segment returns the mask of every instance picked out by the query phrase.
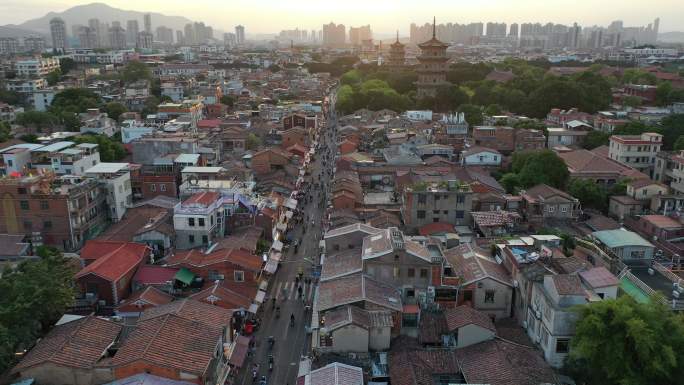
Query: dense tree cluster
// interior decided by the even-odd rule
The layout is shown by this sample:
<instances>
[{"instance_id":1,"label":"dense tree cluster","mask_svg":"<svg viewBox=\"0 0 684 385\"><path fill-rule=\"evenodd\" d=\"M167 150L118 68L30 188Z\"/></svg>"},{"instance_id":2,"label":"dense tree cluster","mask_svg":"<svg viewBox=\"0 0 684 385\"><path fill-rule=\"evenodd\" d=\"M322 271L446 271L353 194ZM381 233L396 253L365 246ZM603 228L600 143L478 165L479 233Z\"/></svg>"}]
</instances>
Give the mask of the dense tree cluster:
<instances>
[{"instance_id":1,"label":"dense tree cluster","mask_svg":"<svg viewBox=\"0 0 684 385\"><path fill-rule=\"evenodd\" d=\"M544 184L561 189L565 188L569 173L567 167L562 159L557 154L550 150L539 150L537 151L521 151L513 153L510 171L502 175L499 181L508 192L513 192L540 184Z\"/></svg>"},{"instance_id":2,"label":"dense tree cluster","mask_svg":"<svg viewBox=\"0 0 684 385\"><path fill-rule=\"evenodd\" d=\"M74 273L72 266L61 254L52 249L42 247L37 251L41 259L34 261L27 261L20 263L16 269L5 268L0 279L0 338L0 373L9 368L20 355L16 355L31 347L36 339L46 333L50 328L73 302L74 295L73 282L72 278Z\"/></svg>"},{"instance_id":3,"label":"dense tree cluster","mask_svg":"<svg viewBox=\"0 0 684 385\"><path fill-rule=\"evenodd\" d=\"M684 320L681 314L669 310L654 297L649 304L636 303L630 296L624 295L615 300L606 300L592 303L578 308L579 319L576 325L576 335L572 338L570 351L566 366L578 384L613 384L630 385L653 384L680 384L684 378L684 357L681 353L684 349Z\"/></svg>"},{"instance_id":4,"label":"dense tree cluster","mask_svg":"<svg viewBox=\"0 0 684 385\"><path fill-rule=\"evenodd\" d=\"M663 134L663 150L682 149L683 142L680 142L680 148L676 144L680 137L684 136L684 114L674 114L663 118L658 124L649 125L642 122L633 121L623 126L616 128L611 134L595 131L591 131L585 139L584 148L591 149L603 145L608 145L610 135L639 135L646 132L653 132Z\"/></svg>"},{"instance_id":5,"label":"dense tree cluster","mask_svg":"<svg viewBox=\"0 0 684 385\"><path fill-rule=\"evenodd\" d=\"M98 144L101 161L106 162L115 162L124 158L127 154L127 153L121 142L115 138L109 138L103 135L90 134L78 136L73 140L77 143L93 143Z\"/></svg>"}]
</instances>

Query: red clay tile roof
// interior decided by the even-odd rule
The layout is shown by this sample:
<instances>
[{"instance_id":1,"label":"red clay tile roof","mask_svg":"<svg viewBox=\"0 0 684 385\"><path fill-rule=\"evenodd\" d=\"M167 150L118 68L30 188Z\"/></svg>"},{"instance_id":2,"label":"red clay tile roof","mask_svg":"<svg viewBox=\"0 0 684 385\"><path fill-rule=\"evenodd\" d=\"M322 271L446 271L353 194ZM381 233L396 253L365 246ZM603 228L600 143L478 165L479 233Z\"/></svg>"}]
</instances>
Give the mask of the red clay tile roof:
<instances>
[{"instance_id":1,"label":"red clay tile roof","mask_svg":"<svg viewBox=\"0 0 684 385\"><path fill-rule=\"evenodd\" d=\"M602 266L600 267L596 267L586 271L579 272L580 277L589 285L593 288L600 288L619 285L618 279L608 270Z\"/></svg>"},{"instance_id":2,"label":"red clay tile roof","mask_svg":"<svg viewBox=\"0 0 684 385\"><path fill-rule=\"evenodd\" d=\"M233 313L224 309L201 302L189 299L182 299L157 307L145 310L139 319L141 321L145 321L171 314L188 320L198 322L210 327L221 327L229 325Z\"/></svg>"},{"instance_id":3,"label":"red clay tile roof","mask_svg":"<svg viewBox=\"0 0 684 385\"><path fill-rule=\"evenodd\" d=\"M173 301L173 297L170 295L152 286L149 286L144 289L134 293L117 307L117 310L121 312L130 311L135 311L135 309L140 309L147 306L158 306L167 304Z\"/></svg>"},{"instance_id":4,"label":"red clay tile roof","mask_svg":"<svg viewBox=\"0 0 684 385\"><path fill-rule=\"evenodd\" d=\"M464 326L472 324L491 331L496 332L494 324L487 314L481 312L467 305L463 305L455 308L445 309L445 314L448 330L452 332Z\"/></svg>"},{"instance_id":5,"label":"red clay tile roof","mask_svg":"<svg viewBox=\"0 0 684 385\"><path fill-rule=\"evenodd\" d=\"M237 309L242 308L247 309L252 304L258 288L254 285L254 295L250 296L246 296L231 289L219 283L214 283L209 285L203 290L188 297L190 299L206 303L228 309Z\"/></svg>"},{"instance_id":6,"label":"red clay tile roof","mask_svg":"<svg viewBox=\"0 0 684 385\"><path fill-rule=\"evenodd\" d=\"M363 371L361 368L352 366L337 362L335 362L318 369L312 370L309 376L310 381L309 382L310 385L364 385L364 380Z\"/></svg>"},{"instance_id":7,"label":"red clay tile roof","mask_svg":"<svg viewBox=\"0 0 684 385\"><path fill-rule=\"evenodd\" d=\"M98 240L123 241L132 241L135 236L141 233L155 229L170 236L175 233L172 225L170 216L167 209L158 207L140 207L138 208L129 208L122 219L108 228L105 232L98 237Z\"/></svg>"},{"instance_id":8,"label":"red clay tile roof","mask_svg":"<svg viewBox=\"0 0 684 385\"><path fill-rule=\"evenodd\" d=\"M447 261L452 267L455 273L462 276L465 284L475 282L485 278L491 278L512 287L512 280L509 274L504 267L490 258L486 257L486 252L471 245L466 243L450 249L448 249L444 252L444 256Z\"/></svg>"},{"instance_id":9,"label":"red clay tile roof","mask_svg":"<svg viewBox=\"0 0 684 385\"><path fill-rule=\"evenodd\" d=\"M141 265L138 269L133 279L133 281L143 285L160 285L173 280L175 275L179 269L169 267L153 265Z\"/></svg>"},{"instance_id":10,"label":"red clay tile roof","mask_svg":"<svg viewBox=\"0 0 684 385\"><path fill-rule=\"evenodd\" d=\"M449 223L443 222L437 222L435 223L429 223L419 228L419 234L423 236L427 236L435 234L447 233L451 233L455 232L454 225Z\"/></svg>"},{"instance_id":11,"label":"red clay tile roof","mask_svg":"<svg viewBox=\"0 0 684 385\"><path fill-rule=\"evenodd\" d=\"M135 329L128 337L112 360L113 366L117 367L139 362L145 362L155 366L175 369L202 377L206 372L214 356L214 352L223 332L223 327L217 326L211 326L204 323L183 318L173 314L165 314L154 319L139 321Z\"/></svg>"},{"instance_id":12,"label":"red clay tile roof","mask_svg":"<svg viewBox=\"0 0 684 385\"><path fill-rule=\"evenodd\" d=\"M553 283L559 295L571 295L576 296L584 294L580 279L577 275L561 274L551 276L551 278Z\"/></svg>"},{"instance_id":13,"label":"red clay tile roof","mask_svg":"<svg viewBox=\"0 0 684 385\"><path fill-rule=\"evenodd\" d=\"M641 217L641 219L660 229L679 229L684 227L679 221L667 216L661 215L646 215Z\"/></svg>"},{"instance_id":14,"label":"red clay tile roof","mask_svg":"<svg viewBox=\"0 0 684 385\"><path fill-rule=\"evenodd\" d=\"M544 360L540 352L532 347L526 347L500 340L491 340L472 345L455 351L463 375L467 383L478 383L494 385L510 385L556 383L554 373L550 367Z\"/></svg>"},{"instance_id":15,"label":"red clay tile roof","mask_svg":"<svg viewBox=\"0 0 684 385\"><path fill-rule=\"evenodd\" d=\"M430 385L434 384L434 375L456 375L460 372L458 362L454 351L446 350L424 350L422 349L410 350L400 351L391 351L389 359L389 372L392 385Z\"/></svg>"},{"instance_id":16,"label":"red clay tile roof","mask_svg":"<svg viewBox=\"0 0 684 385\"><path fill-rule=\"evenodd\" d=\"M117 281L133 269L138 267L150 253L150 249L145 245L134 243L116 242L121 246L99 258L84 268L75 275L75 280L89 274L93 274L98 276L111 282Z\"/></svg>"},{"instance_id":17,"label":"red clay tile roof","mask_svg":"<svg viewBox=\"0 0 684 385\"><path fill-rule=\"evenodd\" d=\"M125 245L131 250L135 247L137 247L141 250L148 248L145 244L133 243L127 243L123 241L113 240L87 240L80 253L80 258L87 261L91 261L107 255Z\"/></svg>"},{"instance_id":18,"label":"red clay tile roof","mask_svg":"<svg viewBox=\"0 0 684 385\"><path fill-rule=\"evenodd\" d=\"M193 204L199 204L204 206L208 206L215 202L215 201L219 199L220 195L218 192L201 192L193 195L182 202L182 206Z\"/></svg>"},{"instance_id":19,"label":"red clay tile roof","mask_svg":"<svg viewBox=\"0 0 684 385\"><path fill-rule=\"evenodd\" d=\"M92 316L89 316L56 326L29 351L21 361L12 371L16 373L36 365L50 363L62 366L87 369L91 368L101 359L104 352L116 339L122 329L122 325Z\"/></svg>"},{"instance_id":20,"label":"red clay tile roof","mask_svg":"<svg viewBox=\"0 0 684 385\"><path fill-rule=\"evenodd\" d=\"M231 263L251 271L256 272L260 271L263 263L262 258L242 249L220 249L207 254L197 249L193 249L185 251L179 252L167 258L167 265L172 266L176 266L185 265L195 267L202 267L220 263Z\"/></svg>"},{"instance_id":21,"label":"red clay tile roof","mask_svg":"<svg viewBox=\"0 0 684 385\"><path fill-rule=\"evenodd\" d=\"M320 285L318 301L320 310L323 311L347 304L351 304L366 301L390 310L398 311L402 311L401 296L398 290L387 284L358 273L346 277L323 282Z\"/></svg>"}]
</instances>

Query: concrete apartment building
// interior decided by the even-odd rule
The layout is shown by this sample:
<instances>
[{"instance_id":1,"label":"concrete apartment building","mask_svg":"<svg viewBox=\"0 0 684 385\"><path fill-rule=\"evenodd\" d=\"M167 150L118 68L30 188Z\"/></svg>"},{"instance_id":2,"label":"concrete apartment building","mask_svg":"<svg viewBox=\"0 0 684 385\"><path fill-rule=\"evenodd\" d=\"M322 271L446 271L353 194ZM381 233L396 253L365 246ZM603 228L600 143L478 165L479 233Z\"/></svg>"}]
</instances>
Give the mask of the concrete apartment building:
<instances>
[{"instance_id":1,"label":"concrete apartment building","mask_svg":"<svg viewBox=\"0 0 684 385\"><path fill-rule=\"evenodd\" d=\"M43 77L60 68L59 60L56 58L33 58L35 59L19 60L15 63L15 69L17 76L22 77L33 77L31 78Z\"/></svg>"},{"instance_id":2,"label":"concrete apartment building","mask_svg":"<svg viewBox=\"0 0 684 385\"><path fill-rule=\"evenodd\" d=\"M132 192L130 171L128 163L100 163L85 171L85 175L93 177L99 181L103 186L106 193L106 201L109 208L109 217L112 222L117 222L121 220L127 209L132 203Z\"/></svg>"},{"instance_id":3,"label":"concrete apartment building","mask_svg":"<svg viewBox=\"0 0 684 385\"><path fill-rule=\"evenodd\" d=\"M182 250L204 246L208 246L213 243L215 238L222 237L224 233L224 216L223 199L220 193L216 192L202 192L193 195L182 202L178 203L174 208L174 228L176 231L176 245L177 249Z\"/></svg>"},{"instance_id":4,"label":"concrete apartment building","mask_svg":"<svg viewBox=\"0 0 684 385\"><path fill-rule=\"evenodd\" d=\"M407 228L415 229L430 223L445 222L454 225L468 225L470 221L470 213L472 206L472 200L473 192L469 186L456 180L451 180L438 183L419 183L404 190L401 213Z\"/></svg>"},{"instance_id":5,"label":"concrete apartment building","mask_svg":"<svg viewBox=\"0 0 684 385\"><path fill-rule=\"evenodd\" d=\"M652 176L654 170L656 154L661 151L663 135L655 133L644 133L640 135L614 135L610 137L609 152L609 158L614 160L624 165L631 167L640 171L647 175Z\"/></svg>"},{"instance_id":6,"label":"concrete apartment building","mask_svg":"<svg viewBox=\"0 0 684 385\"><path fill-rule=\"evenodd\" d=\"M3 218L0 222L0 233L14 235L24 235L33 240L67 251L77 250L82 246L84 241L98 233L104 226L107 218L105 198L99 183L93 179L75 176L66 176L58 177L53 174L35 173L38 175L0 179L0 210Z\"/></svg>"}]
</instances>

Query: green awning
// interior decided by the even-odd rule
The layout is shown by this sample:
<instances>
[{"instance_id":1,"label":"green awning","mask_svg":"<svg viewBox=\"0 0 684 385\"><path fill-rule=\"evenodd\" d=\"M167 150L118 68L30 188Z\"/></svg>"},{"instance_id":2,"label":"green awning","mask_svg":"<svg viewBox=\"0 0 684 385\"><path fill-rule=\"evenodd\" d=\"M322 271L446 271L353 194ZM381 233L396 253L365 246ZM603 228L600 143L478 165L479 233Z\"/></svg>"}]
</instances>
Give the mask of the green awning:
<instances>
[{"instance_id":1,"label":"green awning","mask_svg":"<svg viewBox=\"0 0 684 385\"><path fill-rule=\"evenodd\" d=\"M195 274L189 270L185 268L182 268L175 274L174 279L179 281L187 285L191 284L195 276Z\"/></svg>"}]
</instances>

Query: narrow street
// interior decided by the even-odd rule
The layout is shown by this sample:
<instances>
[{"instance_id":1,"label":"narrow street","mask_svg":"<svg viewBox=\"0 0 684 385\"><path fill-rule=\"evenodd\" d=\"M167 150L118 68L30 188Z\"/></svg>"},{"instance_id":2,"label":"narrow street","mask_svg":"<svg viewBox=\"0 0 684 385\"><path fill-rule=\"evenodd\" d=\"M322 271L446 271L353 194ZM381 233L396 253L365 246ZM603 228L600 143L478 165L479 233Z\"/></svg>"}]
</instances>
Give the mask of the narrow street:
<instances>
[{"instance_id":1,"label":"narrow street","mask_svg":"<svg viewBox=\"0 0 684 385\"><path fill-rule=\"evenodd\" d=\"M283 251L283 258L276 273L269 281L268 296L260 313L261 321L260 329L255 333L256 345L255 355L247 360L236 382L241 385L258 384L262 376L266 377L269 385L294 385L296 382L300 359L309 354L310 336L307 332L311 317L311 310L306 311L305 302L310 306L314 298L315 288L315 281L297 283L297 274L302 271L305 278L310 276L314 265L319 263L320 254L319 243L323 234L322 221L325 215L336 148L335 128L336 118L333 110L328 121L326 129L321 131L318 141L321 146L317 151L310 167L312 185L309 191L313 198L307 203L304 198L299 201L298 208L304 215L304 222L292 228L293 238L300 241L296 254L294 245ZM254 364L258 364L258 373L257 380L253 381ZM272 300L275 296L275 306L280 308L280 317L276 317L276 313ZM273 369L269 370L269 355L273 356ZM273 336L275 342L271 350L268 336ZM294 314L295 326L290 326L290 316ZM320 183L321 190L314 188L314 183ZM299 297L298 286L303 288ZM328 154L328 162L323 158Z\"/></svg>"}]
</instances>

